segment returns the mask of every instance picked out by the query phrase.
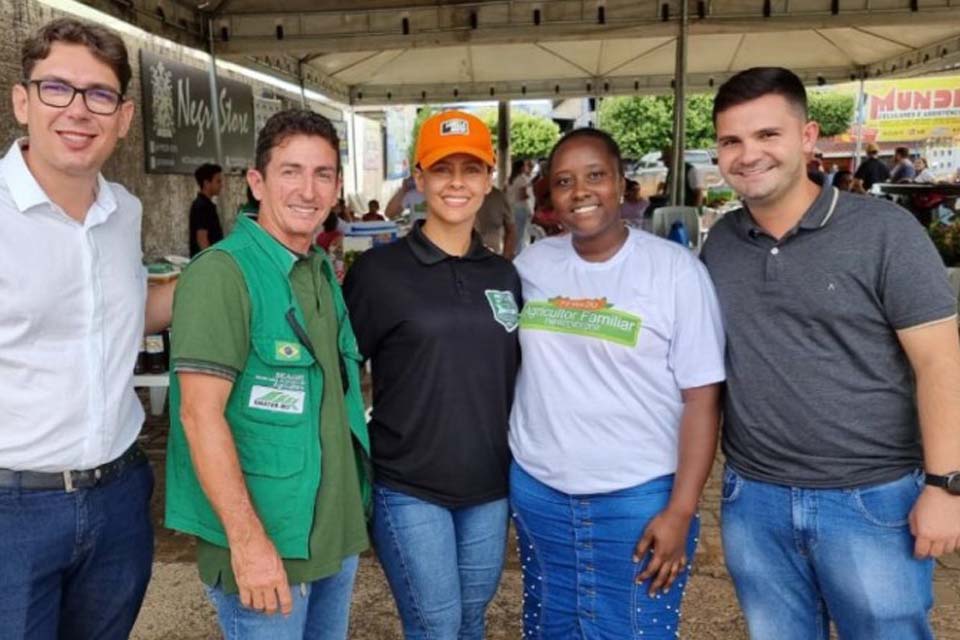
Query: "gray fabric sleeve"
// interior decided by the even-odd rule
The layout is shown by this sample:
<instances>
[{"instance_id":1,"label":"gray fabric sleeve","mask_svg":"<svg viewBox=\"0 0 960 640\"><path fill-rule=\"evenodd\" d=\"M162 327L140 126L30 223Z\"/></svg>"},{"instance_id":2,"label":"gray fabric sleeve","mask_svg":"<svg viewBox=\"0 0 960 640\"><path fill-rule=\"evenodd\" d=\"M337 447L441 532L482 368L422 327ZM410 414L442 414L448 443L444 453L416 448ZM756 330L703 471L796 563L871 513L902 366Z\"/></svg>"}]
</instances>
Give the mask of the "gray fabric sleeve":
<instances>
[{"instance_id":1,"label":"gray fabric sleeve","mask_svg":"<svg viewBox=\"0 0 960 640\"><path fill-rule=\"evenodd\" d=\"M883 302L884 313L895 331L951 317L957 313L957 298L949 282L944 265L935 247L923 228L911 217L901 212L902 219L894 219L885 225L884 260L879 292Z\"/></svg>"}]
</instances>

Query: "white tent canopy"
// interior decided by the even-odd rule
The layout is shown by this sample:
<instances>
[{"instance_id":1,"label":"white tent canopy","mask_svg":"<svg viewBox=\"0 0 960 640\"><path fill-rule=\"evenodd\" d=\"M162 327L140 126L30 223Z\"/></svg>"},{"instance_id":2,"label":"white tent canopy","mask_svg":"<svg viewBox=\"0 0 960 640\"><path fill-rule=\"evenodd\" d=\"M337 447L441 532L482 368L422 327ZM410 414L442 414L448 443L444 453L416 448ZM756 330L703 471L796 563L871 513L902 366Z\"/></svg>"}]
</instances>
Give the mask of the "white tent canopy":
<instances>
[{"instance_id":1,"label":"white tent canopy","mask_svg":"<svg viewBox=\"0 0 960 640\"><path fill-rule=\"evenodd\" d=\"M211 22L216 56L283 70L333 98L354 105L656 93L669 92L673 83L681 2L647 0L290 0L209 0L200 13ZM855 78L932 73L960 64L960 0L717 0L704 2L690 1L687 90L707 90L738 70L761 64L791 67L809 84L840 82ZM174 0L182 5L198 0Z\"/></svg>"}]
</instances>

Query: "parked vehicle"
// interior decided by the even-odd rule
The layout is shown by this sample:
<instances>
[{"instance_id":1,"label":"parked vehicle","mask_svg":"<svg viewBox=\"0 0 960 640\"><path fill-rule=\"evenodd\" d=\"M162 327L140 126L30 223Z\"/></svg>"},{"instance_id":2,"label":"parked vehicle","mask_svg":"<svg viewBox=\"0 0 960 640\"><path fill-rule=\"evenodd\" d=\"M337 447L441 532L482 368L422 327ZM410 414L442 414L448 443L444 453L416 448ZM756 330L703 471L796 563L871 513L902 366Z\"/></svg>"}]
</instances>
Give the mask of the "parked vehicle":
<instances>
[{"instance_id":1,"label":"parked vehicle","mask_svg":"<svg viewBox=\"0 0 960 640\"><path fill-rule=\"evenodd\" d=\"M655 151L642 156L633 169L628 166L626 172L627 177L640 183L642 195L647 198L658 193L661 184L665 183L668 171L659 151ZM692 167L698 185L705 190L723 186L724 182L715 164L710 150L698 149L689 149L684 151L684 162Z\"/></svg>"}]
</instances>

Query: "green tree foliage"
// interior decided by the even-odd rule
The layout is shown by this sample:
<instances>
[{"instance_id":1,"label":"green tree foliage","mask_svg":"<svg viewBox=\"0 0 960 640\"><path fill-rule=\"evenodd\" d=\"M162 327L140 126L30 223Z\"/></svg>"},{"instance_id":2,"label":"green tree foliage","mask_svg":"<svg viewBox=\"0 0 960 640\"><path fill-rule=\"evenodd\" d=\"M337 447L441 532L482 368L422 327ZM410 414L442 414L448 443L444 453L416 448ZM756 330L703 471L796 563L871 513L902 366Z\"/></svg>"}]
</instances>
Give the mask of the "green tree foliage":
<instances>
[{"instance_id":1,"label":"green tree foliage","mask_svg":"<svg viewBox=\"0 0 960 640\"><path fill-rule=\"evenodd\" d=\"M853 95L829 92L810 91L808 95L808 107L810 119L819 123L821 137L828 137L838 135L848 130L853 122L855 105L855 99Z\"/></svg>"},{"instance_id":2,"label":"green tree foliage","mask_svg":"<svg viewBox=\"0 0 960 640\"><path fill-rule=\"evenodd\" d=\"M409 161L409 167L415 167L414 157L416 148L416 143L421 126L426 119L438 112L432 107L426 107L420 108L415 119L412 132L410 145L407 152Z\"/></svg>"},{"instance_id":3,"label":"green tree foliage","mask_svg":"<svg viewBox=\"0 0 960 640\"><path fill-rule=\"evenodd\" d=\"M517 111L511 111L510 120L510 149L511 157L515 159L534 159L546 157L552 147L559 138L560 134L559 126L551 120L544 117ZM480 116L490 131L496 147L497 141L497 112L493 110L485 110Z\"/></svg>"},{"instance_id":4,"label":"green tree foliage","mask_svg":"<svg viewBox=\"0 0 960 640\"><path fill-rule=\"evenodd\" d=\"M610 133L619 144L624 157L637 159L650 152L659 150L673 143L673 96L640 96L636 97L616 97L604 99L600 105L599 126ZM712 110L713 96L705 94L689 95L686 101L686 148L709 148L715 146L715 137L712 121Z\"/></svg>"}]
</instances>

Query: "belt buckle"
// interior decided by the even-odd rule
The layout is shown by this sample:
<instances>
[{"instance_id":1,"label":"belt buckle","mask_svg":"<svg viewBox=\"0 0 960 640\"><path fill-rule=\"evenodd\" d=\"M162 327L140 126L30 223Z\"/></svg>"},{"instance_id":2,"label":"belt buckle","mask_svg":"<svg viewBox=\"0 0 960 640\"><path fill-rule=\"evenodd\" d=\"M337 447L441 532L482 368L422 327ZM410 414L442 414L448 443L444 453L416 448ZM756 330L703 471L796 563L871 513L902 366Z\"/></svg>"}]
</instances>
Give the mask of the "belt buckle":
<instances>
[{"instance_id":1,"label":"belt buckle","mask_svg":"<svg viewBox=\"0 0 960 640\"><path fill-rule=\"evenodd\" d=\"M73 483L72 472L68 470L62 472L63 477L64 481L65 493L71 493L77 491Z\"/></svg>"}]
</instances>

